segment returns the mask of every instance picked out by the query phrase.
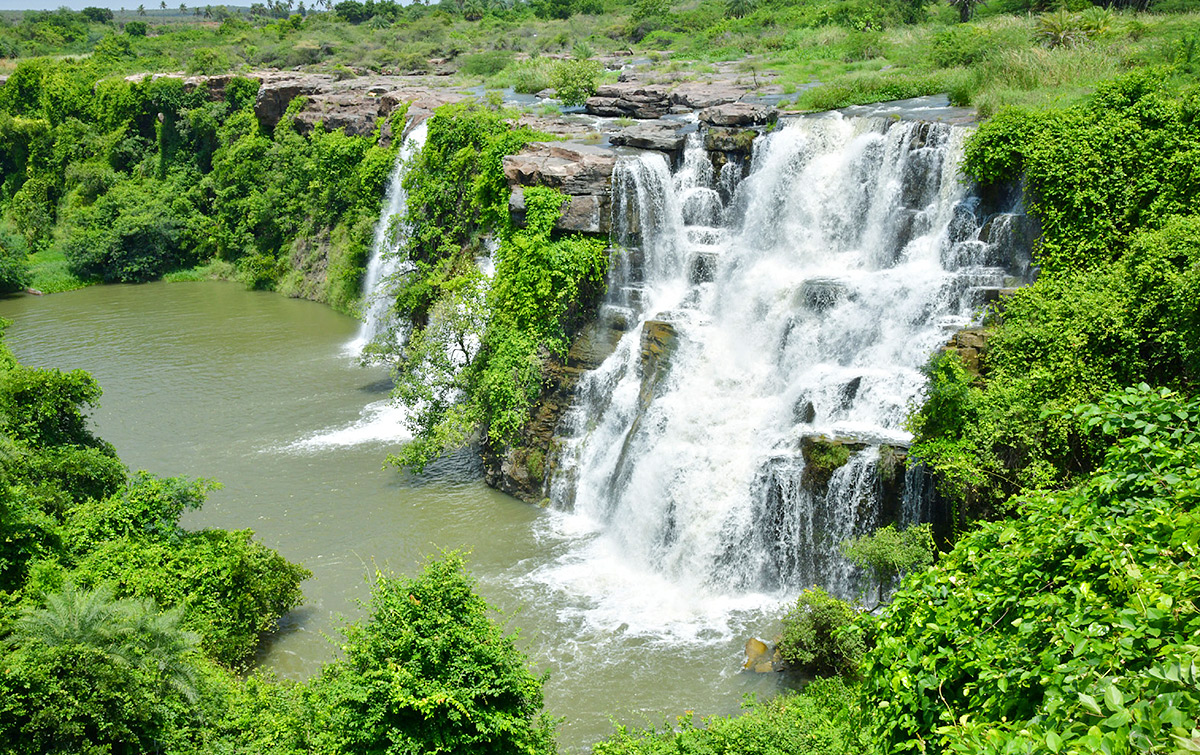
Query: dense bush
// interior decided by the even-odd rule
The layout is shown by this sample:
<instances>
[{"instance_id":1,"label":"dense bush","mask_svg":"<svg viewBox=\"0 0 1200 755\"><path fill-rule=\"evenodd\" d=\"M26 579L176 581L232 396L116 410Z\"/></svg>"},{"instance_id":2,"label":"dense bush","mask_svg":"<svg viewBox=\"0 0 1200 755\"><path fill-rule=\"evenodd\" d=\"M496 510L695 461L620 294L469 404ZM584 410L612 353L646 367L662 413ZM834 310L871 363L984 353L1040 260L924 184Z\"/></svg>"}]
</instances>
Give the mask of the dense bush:
<instances>
[{"instance_id":1,"label":"dense bush","mask_svg":"<svg viewBox=\"0 0 1200 755\"><path fill-rule=\"evenodd\" d=\"M835 674L854 676L864 649L861 634L844 631L853 623L856 613L851 605L814 586L802 592L783 620L784 629L779 645L780 655L790 668L810 674L823 675Z\"/></svg>"},{"instance_id":2,"label":"dense bush","mask_svg":"<svg viewBox=\"0 0 1200 755\"><path fill-rule=\"evenodd\" d=\"M1070 752L1186 751L1194 744L1200 712L1200 680L1195 675L1200 592L1195 563L1200 526L1200 401L1141 385L1079 409L1082 424L1109 437L1111 444L1101 468L1078 488L1023 495L1016 519L986 524L968 534L930 571L910 576L877 623L865 622L875 644L862 664L867 693L884 705L877 720L882 749L891 752L929 749L967 753L1033 751Z\"/></svg>"},{"instance_id":3,"label":"dense bush","mask_svg":"<svg viewBox=\"0 0 1200 755\"><path fill-rule=\"evenodd\" d=\"M1200 376L1195 345L1200 334L1192 300L1198 284L1198 227L1189 198L1199 190L1200 142L1195 94L1180 93L1158 72L1136 72L1100 89L1087 107L1030 117L1007 112L984 124L967 148L966 169L985 182L1025 176L1028 206L1044 229L1034 254L1042 270L1038 281L1009 299L989 341L981 387L947 361L933 364L927 404L914 416L914 455L938 471L943 491L959 503L961 516L995 516L1009 496L1021 490L1063 485L1090 471L1102 456L1107 442L1072 419L1069 410L1122 386L1145 381L1182 387L1195 385Z\"/></svg>"},{"instance_id":4,"label":"dense bush","mask_svg":"<svg viewBox=\"0 0 1200 755\"><path fill-rule=\"evenodd\" d=\"M612 736L595 744L592 751L595 755L674 755L681 753L740 755L853 755L872 751L866 725L871 713L854 687L836 678L814 680L799 693L785 693L765 703L750 703L741 716L707 718L698 726L689 716L680 718L678 726L636 731L620 725Z\"/></svg>"},{"instance_id":5,"label":"dense bush","mask_svg":"<svg viewBox=\"0 0 1200 755\"><path fill-rule=\"evenodd\" d=\"M315 719L311 723L315 750L324 752L519 753L554 753L553 721L542 712L542 680L529 670L524 657L489 617L489 605L473 592L473 583L460 556L452 554L429 562L417 578L407 579L377 575L372 592L370 618L347 630L344 657L327 665L310 687Z\"/></svg>"}]
</instances>

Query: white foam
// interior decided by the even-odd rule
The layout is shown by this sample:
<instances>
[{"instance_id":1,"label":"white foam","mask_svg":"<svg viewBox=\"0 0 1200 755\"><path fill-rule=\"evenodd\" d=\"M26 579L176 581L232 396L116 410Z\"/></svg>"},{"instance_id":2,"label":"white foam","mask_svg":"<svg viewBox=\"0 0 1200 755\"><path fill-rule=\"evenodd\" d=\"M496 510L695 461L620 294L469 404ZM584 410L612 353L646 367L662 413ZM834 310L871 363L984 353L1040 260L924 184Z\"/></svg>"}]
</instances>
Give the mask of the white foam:
<instances>
[{"instance_id":1,"label":"white foam","mask_svg":"<svg viewBox=\"0 0 1200 755\"><path fill-rule=\"evenodd\" d=\"M393 404L388 398L367 405L362 410L359 418L348 425L322 430L285 446L284 451L319 451L324 449L372 444L397 443L410 440L412 436L406 426L407 412L404 407Z\"/></svg>"}]
</instances>

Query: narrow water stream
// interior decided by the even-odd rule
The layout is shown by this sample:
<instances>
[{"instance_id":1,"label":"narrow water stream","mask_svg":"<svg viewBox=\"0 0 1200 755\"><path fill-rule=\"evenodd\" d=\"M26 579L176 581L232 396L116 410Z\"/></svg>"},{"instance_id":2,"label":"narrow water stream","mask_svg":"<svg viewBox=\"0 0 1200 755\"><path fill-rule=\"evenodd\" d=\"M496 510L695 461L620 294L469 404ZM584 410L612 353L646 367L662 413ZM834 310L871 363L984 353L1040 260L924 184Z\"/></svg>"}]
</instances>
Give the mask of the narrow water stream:
<instances>
[{"instance_id":1,"label":"narrow water stream","mask_svg":"<svg viewBox=\"0 0 1200 755\"><path fill-rule=\"evenodd\" d=\"M333 655L339 625L362 614L355 602L368 597L367 578L377 567L410 574L423 556L445 548L467 550L482 594L505 614L537 669L550 671L546 707L566 719L559 735L563 751L580 751L612 730L610 720L632 725L658 724L688 709L700 715L735 713L745 693L774 694L782 681L774 675L740 674L741 647L748 634L772 632L771 618L757 609L724 612L720 623L695 622L696 632L656 631L657 613L676 618L702 606L657 605L652 578L628 575L640 593L624 622L570 591L571 561L581 537L558 514L526 505L486 487L468 459L447 464L418 480L381 465L401 435L396 414L385 405L388 383L383 369L359 367L345 352L359 324L322 306L220 283L157 284L99 287L59 295L0 300L0 316L13 321L6 334L11 349L27 365L91 371L105 391L94 417L100 436L114 443L126 464L161 474L209 477L222 483L203 510L186 516L186 527L252 528L261 540L314 572L304 587L306 600L264 649L261 662L289 678L307 678ZM679 601L678 593L664 588L662 602Z\"/></svg>"}]
</instances>

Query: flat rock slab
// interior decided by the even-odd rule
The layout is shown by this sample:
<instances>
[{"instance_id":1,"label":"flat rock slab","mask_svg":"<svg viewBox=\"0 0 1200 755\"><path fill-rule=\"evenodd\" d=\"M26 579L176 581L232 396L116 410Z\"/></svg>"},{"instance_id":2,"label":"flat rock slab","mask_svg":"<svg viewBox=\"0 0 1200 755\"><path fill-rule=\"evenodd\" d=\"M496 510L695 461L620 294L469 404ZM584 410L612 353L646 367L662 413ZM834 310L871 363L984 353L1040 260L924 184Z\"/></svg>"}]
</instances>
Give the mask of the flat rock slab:
<instances>
[{"instance_id":1,"label":"flat rock slab","mask_svg":"<svg viewBox=\"0 0 1200 755\"><path fill-rule=\"evenodd\" d=\"M610 142L614 145L673 153L682 149L687 137L680 133L685 124L675 121L660 120L656 119L635 124L627 127L610 137Z\"/></svg>"},{"instance_id":2,"label":"flat rock slab","mask_svg":"<svg viewBox=\"0 0 1200 755\"><path fill-rule=\"evenodd\" d=\"M657 119L672 112L672 104L670 100L670 88L664 85L646 84L635 82L619 83L599 86L594 97L589 97L585 104L585 109L589 114L612 117L631 117L641 119Z\"/></svg>"},{"instance_id":3,"label":"flat rock slab","mask_svg":"<svg viewBox=\"0 0 1200 755\"><path fill-rule=\"evenodd\" d=\"M699 119L703 122L713 126L730 127L741 127L767 124L776 120L778 116L777 110L773 107L742 102L734 102L703 109L699 115Z\"/></svg>"}]
</instances>

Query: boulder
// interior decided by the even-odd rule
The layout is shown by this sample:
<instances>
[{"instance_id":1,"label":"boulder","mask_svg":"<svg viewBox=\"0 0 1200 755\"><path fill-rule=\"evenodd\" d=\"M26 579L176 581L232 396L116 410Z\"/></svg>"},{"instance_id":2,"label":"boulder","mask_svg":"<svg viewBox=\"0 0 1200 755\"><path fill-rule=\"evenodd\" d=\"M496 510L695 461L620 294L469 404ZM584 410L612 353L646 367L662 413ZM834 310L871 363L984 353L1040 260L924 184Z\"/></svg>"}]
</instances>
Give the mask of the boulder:
<instances>
[{"instance_id":1,"label":"boulder","mask_svg":"<svg viewBox=\"0 0 1200 755\"><path fill-rule=\"evenodd\" d=\"M187 77L184 81L184 88L186 92L190 93L201 87L205 88L210 101L225 101L225 90L229 82L240 75L232 74L221 74L223 75L204 76L200 75ZM261 75L252 73L239 76L261 82Z\"/></svg>"},{"instance_id":2,"label":"boulder","mask_svg":"<svg viewBox=\"0 0 1200 755\"><path fill-rule=\"evenodd\" d=\"M505 157L502 164L505 175L512 190L509 205L514 222L523 223L525 209L523 191L524 187L545 186L558 189L569 197L556 226L560 230L599 234L608 234L611 224L611 207L610 184L617 157L609 150L589 145L558 143L532 143L518 154Z\"/></svg>"},{"instance_id":3,"label":"boulder","mask_svg":"<svg viewBox=\"0 0 1200 755\"><path fill-rule=\"evenodd\" d=\"M752 153L753 143L759 133L752 129L738 129L711 127L705 133L705 149L710 152L717 151L734 154L747 155Z\"/></svg>"},{"instance_id":4,"label":"boulder","mask_svg":"<svg viewBox=\"0 0 1200 755\"><path fill-rule=\"evenodd\" d=\"M533 142L518 154L507 156L503 159L503 171L510 185L531 186L550 186L570 195L607 195L617 157L609 150L595 146L546 142Z\"/></svg>"},{"instance_id":5,"label":"boulder","mask_svg":"<svg viewBox=\"0 0 1200 755\"><path fill-rule=\"evenodd\" d=\"M740 102L734 102L708 108L701 111L699 117L702 122L713 126L734 127L740 127L758 125L765 125L775 121L779 115L774 107Z\"/></svg>"},{"instance_id":6,"label":"boulder","mask_svg":"<svg viewBox=\"0 0 1200 755\"><path fill-rule=\"evenodd\" d=\"M598 88L595 95L585 102L585 109L589 114L613 117L626 116L641 119L656 119L671 112L670 91L668 87L661 85L648 85L635 82L619 82L615 84L602 85Z\"/></svg>"},{"instance_id":7,"label":"boulder","mask_svg":"<svg viewBox=\"0 0 1200 755\"><path fill-rule=\"evenodd\" d=\"M635 124L625 128L610 137L610 142L615 145L665 152L673 155L681 152L687 137L679 133L685 124L681 123L656 119Z\"/></svg>"},{"instance_id":8,"label":"boulder","mask_svg":"<svg viewBox=\"0 0 1200 755\"><path fill-rule=\"evenodd\" d=\"M366 136L373 133L378 119L390 111L382 108L379 98L353 93L329 94L311 96L306 104L296 115L295 121L297 129L300 133L307 133L320 122L328 132L342 127L349 136Z\"/></svg>"},{"instance_id":9,"label":"boulder","mask_svg":"<svg viewBox=\"0 0 1200 755\"><path fill-rule=\"evenodd\" d=\"M747 92L746 88L729 83L708 84L696 82L687 82L677 86L670 94L670 102L674 105L681 106L691 110L708 108L735 102Z\"/></svg>"},{"instance_id":10,"label":"boulder","mask_svg":"<svg viewBox=\"0 0 1200 755\"><path fill-rule=\"evenodd\" d=\"M743 670L751 670L757 673L767 673L782 670L783 665L778 648L772 648L765 642L756 638L751 638L746 643L745 648L746 660L743 666Z\"/></svg>"},{"instance_id":11,"label":"boulder","mask_svg":"<svg viewBox=\"0 0 1200 755\"><path fill-rule=\"evenodd\" d=\"M831 278L814 278L803 281L798 292L799 304L808 309L819 313L827 311L845 299L852 298L852 293L849 288L844 282Z\"/></svg>"},{"instance_id":12,"label":"boulder","mask_svg":"<svg viewBox=\"0 0 1200 755\"><path fill-rule=\"evenodd\" d=\"M568 195L561 214L554 227L560 231L594 234L608 234L610 226L611 213L606 197L595 195ZM510 217L518 227L524 226L526 209L523 186L514 186L511 190L509 202Z\"/></svg>"}]
</instances>

